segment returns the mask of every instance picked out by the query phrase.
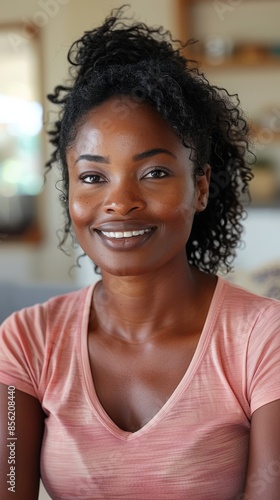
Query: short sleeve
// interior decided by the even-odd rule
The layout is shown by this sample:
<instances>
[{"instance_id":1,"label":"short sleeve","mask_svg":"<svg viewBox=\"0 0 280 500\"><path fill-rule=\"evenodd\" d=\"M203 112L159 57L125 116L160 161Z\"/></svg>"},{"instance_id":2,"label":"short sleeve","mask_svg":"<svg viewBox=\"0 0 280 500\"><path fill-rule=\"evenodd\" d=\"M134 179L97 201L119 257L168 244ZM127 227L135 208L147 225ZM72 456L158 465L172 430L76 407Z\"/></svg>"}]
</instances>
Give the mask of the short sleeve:
<instances>
[{"instance_id":1,"label":"short sleeve","mask_svg":"<svg viewBox=\"0 0 280 500\"><path fill-rule=\"evenodd\" d=\"M13 314L3 322L0 328L0 382L7 385L13 385L18 389L31 395L38 398L38 390L42 369L44 353L44 340L45 334L44 308L41 304L22 310Z\"/></svg>"},{"instance_id":2,"label":"short sleeve","mask_svg":"<svg viewBox=\"0 0 280 500\"><path fill-rule=\"evenodd\" d=\"M250 405L252 414L257 409L262 406L280 398L280 301L271 301L264 309L260 311L258 318L252 329L248 344L247 359L247 395Z\"/></svg>"}]
</instances>

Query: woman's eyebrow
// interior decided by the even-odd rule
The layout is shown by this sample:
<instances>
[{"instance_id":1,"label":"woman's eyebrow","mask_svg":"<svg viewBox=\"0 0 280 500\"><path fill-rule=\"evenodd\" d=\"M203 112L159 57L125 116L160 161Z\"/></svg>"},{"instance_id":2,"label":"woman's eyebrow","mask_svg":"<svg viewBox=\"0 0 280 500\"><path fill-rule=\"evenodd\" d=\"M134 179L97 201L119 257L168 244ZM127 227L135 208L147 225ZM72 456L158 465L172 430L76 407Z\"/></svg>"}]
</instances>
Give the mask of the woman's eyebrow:
<instances>
[{"instance_id":1,"label":"woman's eyebrow","mask_svg":"<svg viewBox=\"0 0 280 500\"><path fill-rule=\"evenodd\" d=\"M91 161L93 162L105 164L110 164L110 159L109 157L105 157L98 155L86 154L82 154L84 155L80 155L75 162L75 165L78 161L83 160Z\"/></svg>"},{"instance_id":2,"label":"woman's eyebrow","mask_svg":"<svg viewBox=\"0 0 280 500\"><path fill-rule=\"evenodd\" d=\"M153 148L153 149L142 152L137 154L133 156L133 160L135 161L139 161L162 153L167 154L172 157L176 159L176 156L170 151L164 148ZM79 156L75 162L75 165L78 161L83 160L85 160L103 164L110 164L110 159L109 157L105 157L98 155L87 154L83 154Z\"/></svg>"},{"instance_id":3,"label":"woman's eyebrow","mask_svg":"<svg viewBox=\"0 0 280 500\"><path fill-rule=\"evenodd\" d=\"M133 159L134 161L138 161L144 159L163 153L167 154L170 156L171 156L176 159L176 156L170 151L166 149L162 148L153 148L153 149L145 151L134 156Z\"/></svg>"}]
</instances>

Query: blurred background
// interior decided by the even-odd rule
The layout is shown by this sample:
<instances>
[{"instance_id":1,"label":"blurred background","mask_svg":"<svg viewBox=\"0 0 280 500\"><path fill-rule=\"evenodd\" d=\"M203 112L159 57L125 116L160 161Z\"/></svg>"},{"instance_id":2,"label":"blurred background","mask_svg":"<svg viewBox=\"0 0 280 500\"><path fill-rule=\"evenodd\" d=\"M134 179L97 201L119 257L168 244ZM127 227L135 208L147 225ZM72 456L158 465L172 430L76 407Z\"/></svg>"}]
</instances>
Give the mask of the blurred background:
<instances>
[{"instance_id":1,"label":"blurred background","mask_svg":"<svg viewBox=\"0 0 280 500\"><path fill-rule=\"evenodd\" d=\"M82 258L82 268L71 268L81 251L68 249L71 256L67 256L58 249L57 231L63 227L62 210L58 200L59 194L54 185L59 178L59 173L49 175L45 188L41 191L43 166L52 151L46 139L46 130L55 120L55 111L45 97L56 85L66 79L68 68L66 57L69 46L83 31L99 24L112 8L123 4L117 0L26 0L20 3L15 0L1 1L0 52L1 72L0 87L0 280L15 281L19 284L29 282L75 286L83 286L95 279L91 263ZM200 41L188 55L200 61L201 67L211 81L240 96L241 105L254 128L254 146L258 159L252 191L253 202L245 222L244 245L239 249L236 261L236 279L243 279L239 271L249 271L279 259L280 239L280 38L279 30L280 2L255 0L130 0L131 12L137 18L156 25L162 24L180 39L194 38Z\"/></svg>"},{"instance_id":2,"label":"blurred background","mask_svg":"<svg viewBox=\"0 0 280 500\"><path fill-rule=\"evenodd\" d=\"M86 30L98 25L112 8L122 5L122 0L92 0L1 0L0 5L0 268L0 286L2 317L10 311L46 297L57 292L87 285L98 278L94 273L93 266L86 258L81 259L81 268L73 267L82 250L69 248L69 257L59 250L57 232L63 227L63 216L55 183L59 178L59 173L51 172L42 191L43 167L51 152L45 131L55 120L55 111L45 97L58 84L67 79L68 66L66 57L70 44ZM252 187L252 205L248 210L242 246L238 249L234 274L229 278L258 292L280 298L280 31L280 1L273 0L130 0L131 12L138 19L170 29L174 36L183 39L193 38L199 41L187 55L198 60L210 81L239 95L242 107L253 128L254 150L257 156L254 181ZM40 499L48 498L42 489Z\"/></svg>"},{"instance_id":3,"label":"blurred background","mask_svg":"<svg viewBox=\"0 0 280 500\"><path fill-rule=\"evenodd\" d=\"M70 257L59 251L57 233L63 226L62 211L58 200L59 194L54 185L60 174L50 174L42 192L43 166L51 151L46 136L46 130L55 120L55 111L44 97L59 83L66 79L68 70L66 55L70 44L85 30L99 24L112 8L121 5L122 1L96 0L26 0L20 3L15 0L1 1L0 50L1 75L0 85L0 280L76 286L83 286L95 279L91 263L82 258L82 268L72 267L81 251L69 249ZM279 32L280 2L255 0L130 0L131 11L137 18L156 25L162 24L180 39L194 38L200 40L188 54L200 62L201 68L212 82L225 87L231 93L238 93L243 108L254 129L254 150L258 158L252 190L252 205L248 210L248 217L245 223L244 243L237 253L235 279L242 279L242 274L279 259L280 237L280 56L280 37Z\"/></svg>"}]
</instances>

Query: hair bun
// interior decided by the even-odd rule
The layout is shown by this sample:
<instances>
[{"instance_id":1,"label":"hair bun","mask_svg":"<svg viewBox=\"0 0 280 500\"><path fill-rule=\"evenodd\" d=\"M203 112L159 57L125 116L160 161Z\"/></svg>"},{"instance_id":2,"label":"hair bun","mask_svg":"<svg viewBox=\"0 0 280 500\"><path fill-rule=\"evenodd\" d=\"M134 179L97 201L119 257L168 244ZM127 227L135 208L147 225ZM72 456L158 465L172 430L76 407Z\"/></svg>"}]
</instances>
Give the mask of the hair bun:
<instances>
[{"instance_id":1,"label":"hair bun","mask_svg":"<svg viewBox=\"0 0 280 500\"><path fill-rule=\"evenodd\" d=\"M136 64L140 61L146 60L164 60L173 53L174 57L174 49L170 32L165 30L161 27L157 28L149 28L143 23L137 23L126 25L124 21L126 20L123 15L126 4L118 9L114 10L111 16L107 17L103 25L90 31L86 31L82 37L71 45L68 55L68 60L77 71L73 75L78 82L96 69L104 68L108 69L109 66L119 65ZM181 58L178 51L178 61L185 66L186 60ZM141 44L138 43L141 38Z\"/></svg>"}]
</instances>

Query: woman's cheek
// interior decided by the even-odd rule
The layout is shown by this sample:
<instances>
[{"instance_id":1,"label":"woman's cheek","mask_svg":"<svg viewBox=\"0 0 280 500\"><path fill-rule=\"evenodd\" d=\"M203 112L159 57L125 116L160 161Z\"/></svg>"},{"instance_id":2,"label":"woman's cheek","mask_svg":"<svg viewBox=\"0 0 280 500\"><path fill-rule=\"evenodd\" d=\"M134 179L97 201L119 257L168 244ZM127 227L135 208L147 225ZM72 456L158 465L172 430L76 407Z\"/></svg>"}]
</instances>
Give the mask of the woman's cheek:
<instances>
[{"instance_id":1,"label":"woman's cheek","mask_svg":"<svg viewBox=\"0 0 280 500\"><path fill-rule=\"evenodd\" d=\"M80 197L75 197L74 199L70 197L69 204L69 211L71 219L74 223L80 223L84 222L87 218L89 203L85 202L85 200Z\"/></svg>"}]
</instances>

